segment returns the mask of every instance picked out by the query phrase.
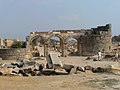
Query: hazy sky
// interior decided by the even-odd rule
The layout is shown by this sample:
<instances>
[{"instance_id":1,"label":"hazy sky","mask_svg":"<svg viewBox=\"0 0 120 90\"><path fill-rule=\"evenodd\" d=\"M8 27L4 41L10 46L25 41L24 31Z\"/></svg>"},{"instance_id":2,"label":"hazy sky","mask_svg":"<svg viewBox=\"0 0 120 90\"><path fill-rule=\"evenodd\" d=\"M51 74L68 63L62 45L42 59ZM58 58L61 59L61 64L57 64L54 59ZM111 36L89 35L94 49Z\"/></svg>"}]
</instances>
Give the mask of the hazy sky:
<instances>
[{"instance_id":1,"label":"hazy sky","mask_svg":"<svg viewBox=\"0 0 120 90\"><path fill-rule=\"evenodd\" d=\"M35 31L51 31L54 29L76 29L93 28L97 26L98 25L104 25L108 23L111 23L112 25L112 29L113 35L117 35L120 34L120 0L0 0L0 37L3 38L18 38L26 40L25 39L25 38L30 32Z\"/></svg>"}]
</instances>

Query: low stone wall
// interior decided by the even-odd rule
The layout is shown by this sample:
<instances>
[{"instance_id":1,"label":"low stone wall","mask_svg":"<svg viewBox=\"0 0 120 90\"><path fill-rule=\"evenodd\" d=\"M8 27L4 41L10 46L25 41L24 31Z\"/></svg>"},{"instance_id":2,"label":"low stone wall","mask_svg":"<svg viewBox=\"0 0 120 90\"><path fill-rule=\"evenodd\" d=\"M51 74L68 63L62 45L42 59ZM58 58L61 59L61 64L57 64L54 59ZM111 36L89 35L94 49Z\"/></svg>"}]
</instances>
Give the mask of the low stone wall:
<instances>
[{"instance_id":1,"label":"low stone wall","mask_svg":"<svg viewBox=\"0 0 120 90\"><path fill-rule=\"evenodd\" d=\"M15 60L19 58L28 58L26 59L31 58L31 53L29 49L25 48L11 48L9 49L0 49L0 57L4 60Z\"/></svg>"}]
</instances>

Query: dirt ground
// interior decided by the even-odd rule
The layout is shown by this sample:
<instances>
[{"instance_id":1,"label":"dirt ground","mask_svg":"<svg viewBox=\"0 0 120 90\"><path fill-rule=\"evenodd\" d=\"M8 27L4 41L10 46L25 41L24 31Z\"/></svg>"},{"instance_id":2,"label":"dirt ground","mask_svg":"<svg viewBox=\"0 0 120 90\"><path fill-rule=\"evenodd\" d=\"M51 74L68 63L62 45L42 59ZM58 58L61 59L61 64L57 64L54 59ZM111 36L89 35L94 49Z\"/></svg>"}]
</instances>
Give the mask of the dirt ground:
<instances>
[{"instance_id":1,"label":"dirt ground","mask_svg":"<svg viewBox=\"0 0 120 90\"><path fill-rule=\"evenodd\" d=\"M0 90L120 90L120 75L111 74L109 73L92 73L91 71L88 71L84 72L79 72L76 74L66 75L48 76L33 76L29 77L15 76L0 76ZM97 66L106 67L109 65L114 64L118 64L117 62L109 61L108 60L104 61L98 61L86 60L85 61L86 57L61 57L61 59L62 63L66 64L70 64L78 66L83 66L90 65L94 67L99 67ZM44 62L44 59L43 61L40 62Z\"/></svg>"}]
</instances>

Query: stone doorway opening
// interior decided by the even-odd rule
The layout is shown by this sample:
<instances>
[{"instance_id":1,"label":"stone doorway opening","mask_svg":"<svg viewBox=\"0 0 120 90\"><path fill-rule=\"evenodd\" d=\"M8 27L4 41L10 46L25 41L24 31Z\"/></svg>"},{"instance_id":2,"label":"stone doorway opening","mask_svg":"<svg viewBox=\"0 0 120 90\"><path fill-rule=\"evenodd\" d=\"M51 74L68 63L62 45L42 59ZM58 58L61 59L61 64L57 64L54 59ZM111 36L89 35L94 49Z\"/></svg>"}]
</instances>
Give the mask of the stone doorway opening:
<instances>
[{"instance_id":1,"label":"stone doorway opening","mask_svg":"<svg viewBox=\"0 0 120 90\"><path fill-rule=\"evenodd\" d=\"M66 52L68 56L77 56L78 54L78 40L75 38L69 38L67 39Z\"/></svg>"},{"instance_id":2,"label":"stone doorway opening","mask_svg":"<svg viewBox=\"0 0 120 90\"><path fill-rule=\"evenodd\" d=\"M59 52L61 57L62 55L63 57L64 53L63 40L61 37L56 35L53 35L49 37L47 41L47 49L48 51Z\"/></svg>"},{"instance_id":3,"label":"stone doorway opening","mask_svg":"<svg viewBox=\"0 0 120 90\"><path fill-rule=\"evenodd\" d=\"M43 57L45 52L44 48L45 49L44 45L45 47L45 39L41 36L37 36L33 38L31 42L33 48L33 52L32 53L33 57L41 57L42 56Z\"/></svg>"}]
</instances>

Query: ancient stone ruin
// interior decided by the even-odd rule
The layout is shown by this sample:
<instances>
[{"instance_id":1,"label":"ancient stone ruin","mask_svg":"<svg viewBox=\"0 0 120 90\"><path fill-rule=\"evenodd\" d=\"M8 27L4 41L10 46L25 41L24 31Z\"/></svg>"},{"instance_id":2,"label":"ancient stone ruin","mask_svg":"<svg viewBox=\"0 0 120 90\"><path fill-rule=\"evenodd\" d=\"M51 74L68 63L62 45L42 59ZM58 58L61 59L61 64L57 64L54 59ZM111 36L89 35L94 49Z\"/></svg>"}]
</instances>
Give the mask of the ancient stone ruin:
<instances>
[{"instance_id":1,"label":"ancient stone ruin","mask_svg":"<svg viewBox=\"0 0 120 90\"><path fill-rule=\"evenodd\" d=\"M52 51L59 52L60 54L60 56L65 57L69 55L80 56L89 56L97 54L98 50L99 50L102 52L107 52L111 51L112 41L111 28L111 24L107 24L104 26L99 26L96 28L87 29L75 30L54 30L50 32L31 32L26 38L27 45L26 48L18 48L12 49L10 48L0 49L0 57L4 60L8 60L20 58L26 58L28 59L33 57L46 56L46 54L48 51ZM60 40L55 40L56 38ZM71 41L74 39L76 41ZM72 40L69 39L73 38L72 39Z\"/></svg>"},{"instance_id":2,"label":"ancient stone ruin","mask_svg":"<svg viewBox=\"0 0 120 90\"><path fill-rule=\"evenodd\" d=\"M29 46L32 52L37 52L38 54L36 55L40 56L38 55L46 56L46 52L50 50L50 48L52 48L58 52L60 52L62 57L69 55L67 54L68 48L70 48L70 45L68 41L69 38L73 38L76 39L77 43L72 46L76 48L76 51L74 50L75 55L79 56L82 55L95 55L98 51L99 50L105 52L109 52L111 49L111 45L112 45L111 41L112 37L111 32L111 24L107 24L104 26L99 26L96 28L87 29L75 30L54 30L50 32L31 32L27 37L28 48ZM57 43L56 44L50 43L52 39L50 38L55 37L59 38L59 41L60 42L57 41L53 43ZM57 45L58 45L58 44L59 43L59 48Z\"/></svg>"}]
</instances>

